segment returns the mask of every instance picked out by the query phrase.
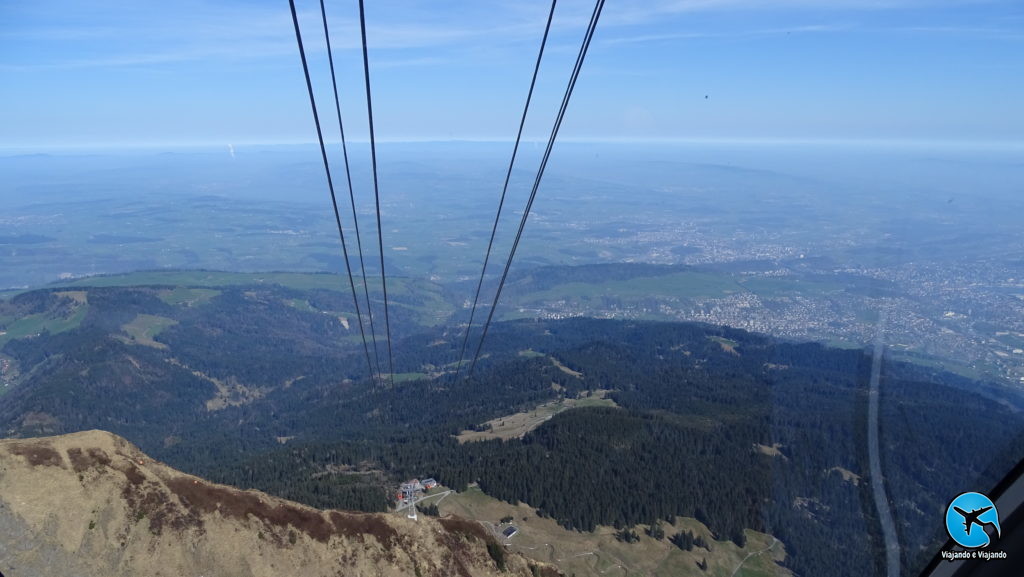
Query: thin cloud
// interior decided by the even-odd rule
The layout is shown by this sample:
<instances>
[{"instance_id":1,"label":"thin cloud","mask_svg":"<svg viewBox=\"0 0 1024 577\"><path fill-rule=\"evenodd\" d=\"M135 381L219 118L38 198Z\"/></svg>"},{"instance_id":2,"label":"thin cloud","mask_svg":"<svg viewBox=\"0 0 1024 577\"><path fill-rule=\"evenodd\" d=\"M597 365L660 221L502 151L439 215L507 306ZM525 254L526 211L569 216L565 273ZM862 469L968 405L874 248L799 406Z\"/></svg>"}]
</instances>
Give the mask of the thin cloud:
<instances>
[{"instance_id":1,"label":"thin cloud","mask_svg":"<svg viewBox=\"0 0 1024 577\"><path fill-rule=\"evenodd\" d=\"M883 32L906 33L915 33L935 35L980 36L992 39L1006 39L1015 40L1024 39L1024 33L1017 29L962 26L907 26L905 27L892 27L878 29Z\"/></svg>"},{"instance_id":2,"label":"thin cloud","mask_svg":"<svg viewBox=\"0 0 1024 577\"><path fill-rule=\"evenodd\" d=\"M125 4L83 0L65 3L64 10L34 8L28 3L0 33L0 69L11 71L168 65L174 63L217 60L236 61L294 58L295 44L288 10L280 5L224 4L207 0L195 0L170 3L133 2ZM545 16L544 3L503 2L481 9L472 4L465 7L465 21L452 18L456 11L442 12L405 0L397 0L373 7L368 33L372 51L378 53L382 67L439 65L451 57L451 50L463 51L472 46L507 47L537 40ZM644 43L706 38L753 38L787 34L842 32L850 26L827 24L756 30L707 30L630 34L626 30L651 22L663 22L684 13L717 11L824 10L839 12L892 9L922 6L927 0L626 0L609 4L600 24L606 31L598 36L598 42L607 45ZM590 14L590 0L562 0L556 15L551 46L557 46L560 35L577 33ZM359 50L359 32L353 9L330 12L332 44L341 51ZM299 13L310 54L324 52L319 10L310 3ZM921 27L902 30L938 34L992 34L1005 39L1020 39L1020 33L1013 30L991 30L950 27ZM945 0L939 5L954 6L971 0Z\"/></svg>"},{"instance_id":3,"label":"thin cloud","mask_svg":"<svg viewBox=\"0 0 1024 577\"><path fill-rule=\"evenodd\" d=\"M249 60L280 56L294 56L295 40L288 11L268 11L264 9L232 9L205 5L199 16L193 11L171 11L140 21L130 13L119 20L112 18L101 25L93 25L101 16L83 17L84 25L69 24L30 26L0 31L0 41L10 40L22 45L57 46L61 54L90 55L50 60L36 56L33 50L0 51L0 69L19 70L153 65L214 59ZM496 18L497 26L453 26L447 23L383 20L368 23L368 37L373 51L396 51L465 46L476 43L514 42L537 35L535 23L509 23ZM356 50L360 48L358 22L349 14L333 16L329 14L333 47L339 50ZM299 12L308 52L317 53L324 50L319 10ZM436 64L434 57L418 56L414 58L397 58L384 62L384 66Z\"/></svg>"},{"instance_id":4,"label":"thin cloud","mask_svg":"<svg viewBox=\"0 0 1024 577\"><path fill-rule=\"evenodd\" d=\"M608 6L602 20L602 26L621 26L647 23L670 16L689 13L738 11L757 12L766 12L782 10L809 10L838 12L842 11L855 12L873 12L889 10L926 7L933 8L977 4L978 0L636 0L628 1Z\"/></svg>"},{"instance_id":5,"label":"thin cloud","mask_svg":"<svg viewBox=\"0 0 1024 577\"><path fill-rule=\"evenodd\" d=\"M89 58L77 58L21 64L0 63L0 69L11 71L19 71L130 67L147 67L165 64L206 61L213 59L235 60L258 59L294 54L296 50L294 40L291 44L277 43L266 43L262 44L248 43L243 46L223 45L219 46L199 47L161 52L101 55Z\"/></svg>"},{"instance_id":6,"label":"thin cloud","mask_svg":"<svg viewBox=\"0 0 1024 577\"><path fill-rule=\"evenodd\" d=\"M630 44L697 39L722 38L750 38L780 36L795 34L827 33L848 31L854 28L849 25L809 25L803 26L719 32L687 32L613 37L602 41L602 43L611 45L622 44Z\"/></svg>"},{"instance_id":7,"label":"thin cloud","mask_svg":"<svg viewBox=\"0 0 1024 577\"><path fill-rule=\"evenodd\" d=\"M409 67L436 66L445 64L451 61L446 59L434 57L422 57L420 58L396 59L384 59L373 62L373 67L379 69L402 68Z\"/></svg>"}]
</instances>

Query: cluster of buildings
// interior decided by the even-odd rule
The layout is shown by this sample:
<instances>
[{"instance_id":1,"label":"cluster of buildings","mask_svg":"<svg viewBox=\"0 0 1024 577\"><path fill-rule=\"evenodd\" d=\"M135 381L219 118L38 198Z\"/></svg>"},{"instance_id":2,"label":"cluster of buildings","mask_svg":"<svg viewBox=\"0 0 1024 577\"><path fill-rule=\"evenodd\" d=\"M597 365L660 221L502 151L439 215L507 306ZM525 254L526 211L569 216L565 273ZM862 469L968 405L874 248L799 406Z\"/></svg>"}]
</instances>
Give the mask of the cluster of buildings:
<instances>
[{"instance_id":1,"label":"cluster of buildings","mask_svg":"<svg viewBox=\"0 0 1024 577\"><path fill-rule=\"evenodd\" d=\"M407 503L422 495L426 491L438 486L438 482L432 478L427 478L422 480L414 479L401 484L399 492L395 495L398 501Z\"/></svg>"},{"instance_id":2,"label":"cluster of buildings","mask_svg":"<svg viewBox=\"0 0 1024 577\"><path fill-rule=\"evenodd\" d=\"M396 500L399 504L398 510L407 509L411 511L415 511L415 505L424 494L440 484L433 478L426 478L424 479L412 479L401 484L398 491L395 496ZM503 519L501 525L507 525L502 529L500 526L493 529L497 535L500 531L500 535L507 541L520 532L518 528L511 524L511 516ZM415 513L410 513L410 518L415 518Z\"/></svg>"}]
</instances>

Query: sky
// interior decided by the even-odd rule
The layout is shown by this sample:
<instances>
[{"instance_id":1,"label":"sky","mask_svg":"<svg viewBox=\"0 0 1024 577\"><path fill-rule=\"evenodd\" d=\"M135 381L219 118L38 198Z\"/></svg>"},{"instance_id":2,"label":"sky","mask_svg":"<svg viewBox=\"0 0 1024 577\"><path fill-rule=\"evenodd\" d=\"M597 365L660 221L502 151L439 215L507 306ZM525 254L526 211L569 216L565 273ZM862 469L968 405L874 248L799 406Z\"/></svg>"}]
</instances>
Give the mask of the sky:
<instances>
[{"instance_id":1,"label":"sky","mask_svg":"<svg viewBox=\"0 0 1024 577\"><path fill-rule=\"evenodd\" d=\"M1024 3L1013 0L608 0L560 136L567 140L807 139L814 140L1023 141L1024 135ZM70 147L310 142L315 135L287 0L41 0L0 3L0 148L25 150ZM446 1L368 0L366 11L376 133L380 140L510 140L514 137L550 2L529 0ZM559 1L525 138L546 139L594 4L579 0ZM348 136L358 141L367 137L356 1L326 3ZM336 134L318 2L296 0L321 112L329 138Z\"/></svg>"}]
</instances>

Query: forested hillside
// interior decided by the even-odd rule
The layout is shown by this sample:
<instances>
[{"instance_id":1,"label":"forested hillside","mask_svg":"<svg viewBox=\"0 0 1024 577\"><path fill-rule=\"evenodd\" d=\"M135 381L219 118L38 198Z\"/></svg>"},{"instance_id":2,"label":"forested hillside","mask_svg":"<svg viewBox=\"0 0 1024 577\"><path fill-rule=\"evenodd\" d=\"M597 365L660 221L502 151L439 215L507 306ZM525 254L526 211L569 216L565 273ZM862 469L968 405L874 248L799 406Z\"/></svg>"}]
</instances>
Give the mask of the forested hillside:
<instances>
[{"instance_id":1,"label":"forested hillside","mask_svg":"<svg viewBox=\"0 0 1024 577\"><path fill-rule=\"evenodd\" d=\"M697 517L722 538L742 542L744 527L770 533L786 543L788 565L801 575L863 575L881 559L866 453L866 390L871 359L867 352L780 341L734 329L696 324L584 320L506 322L493 325L484 358L472 380L451 378L459 341L452 335L401 314L395 388L365 381L365 360L338 292L260 285L211 288L157 286L60 289L24 293L0 304L7 327L35 323L38 332L8 339L1 350L20 376L0 399L0 426L8 435L33 436L101 427L123 436L176 467L243 487L252 487L321 507L384 510L394 482L408 476L432 476L459 490L474 482L494 498L526 502L570 529L589 531L597 525L624 527L675 517ZM952 494L991 486L1024 452L1020 397L1002 390L1003 404L987 399L995 386L896 362L884 362L882 385L883 468L900 529L906 570L914 570L939 542L941 513ZM520 439L458 443L455 433L557 399L591 395L603 390L618 408L575 408L557 415Z\"/></svg>"}]
</instances>

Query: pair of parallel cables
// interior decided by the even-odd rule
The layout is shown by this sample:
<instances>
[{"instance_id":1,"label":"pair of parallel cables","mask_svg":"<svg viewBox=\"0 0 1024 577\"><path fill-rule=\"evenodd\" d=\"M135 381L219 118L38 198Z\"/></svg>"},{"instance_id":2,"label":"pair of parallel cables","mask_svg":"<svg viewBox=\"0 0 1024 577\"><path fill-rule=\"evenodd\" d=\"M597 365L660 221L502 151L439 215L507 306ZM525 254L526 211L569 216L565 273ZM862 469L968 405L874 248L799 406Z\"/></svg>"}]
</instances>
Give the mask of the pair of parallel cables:
<instances>
[{"instance_id":1,"label":"pair of parallel cables","mask_svg":"<svg viewBox=\"0 0 1024 577\"><path fill-rule=\"evenodd\" d=\"M468 372L468 379L472 377L510 269L555 142L604 5L604 0L597 0L566 89L540 164L536 173L530 194L521 218L517 232L510 250L475 351ZM506 175L483 265L461 349L459 360L457 364L455 378L460 374L474 318L501 214L531 101L557 1L553 0L551 6L523 112L511 158Z\"/></svg>"},{"instance_id":2,"label":"pair of parallel cables","mask_svg":"<svg viewBox=\"0 0 1024 577\"><path fill-rule=\"evenodd\" d=\"M366 271L356 210L348 156L327 18L324 0L319 0L332 82L333 93L340 133L347 181L362 276L363 290L366 302L376 363L376 371L372 362L349 257L347 244L338 206L334 185L315 98L294 0L289 0L291 13L323 162L337 227L342 246L342 250L369 372L371 376L375 374L378 382L383 382L380 366L378 348L366 276ZM394 388L394 367L391 338L386 273L384 260L379 189L368 57L364 1L359 0L359 8L364 78L369 128L373 186L374 190L378 244L385 317L385 324L390 384Z\"/></svg>"},{"instance_id":3,"label":"pair of parallel cables","mask_svg":"<svg viewBox=\"0 0 1024 577\"><path fill-rule=\"evenodd\" d=\"M597 0L551 132L514 240L509 253L468 372L472 377L510 269L555 142L604 5L604 0ZM555 11L557 0L552 0L544 32L498 206L456 368L456 380L460 374L482 288L520 143ZM346 239L337 203L336 196L295 6L295 0L289 0L293 22L331 198L368 367L371 375L375 372L362 319L361 310L349 259ZM380 204L367 45L364 0L359 0L359 12L373 179L384 306L390 381L394 387L394 373L381 223ZM377 379L382 380L371 306L366 279L365 266L356 210L341 112L324 0L320 0L320 5L341 139L354 225L374 351Z\"/></svg>"}]
</instances>

